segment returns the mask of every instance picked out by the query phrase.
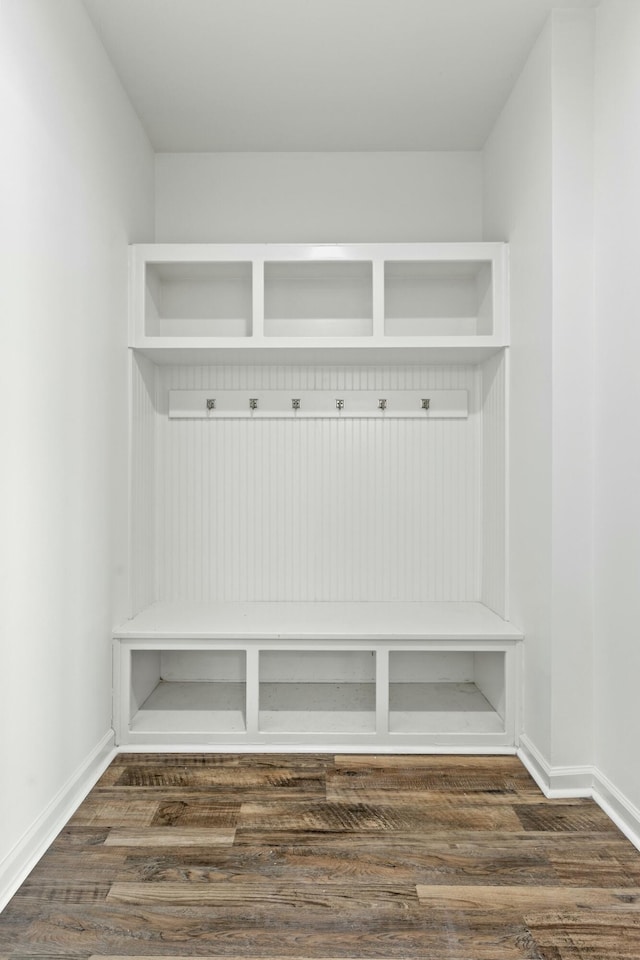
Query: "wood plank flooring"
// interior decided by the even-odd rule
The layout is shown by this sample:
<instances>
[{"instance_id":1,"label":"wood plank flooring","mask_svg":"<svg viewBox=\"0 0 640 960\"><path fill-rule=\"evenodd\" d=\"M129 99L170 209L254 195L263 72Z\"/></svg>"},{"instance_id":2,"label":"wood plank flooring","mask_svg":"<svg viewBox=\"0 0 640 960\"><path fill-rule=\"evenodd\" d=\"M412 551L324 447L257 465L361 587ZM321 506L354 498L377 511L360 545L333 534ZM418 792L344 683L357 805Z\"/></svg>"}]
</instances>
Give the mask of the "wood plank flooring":
<instances>
[{"instance_id":1,"label":"wood plank flooring","mask_svg":"<svg viewBox=\"0 0 640 960\"><path fill-rule=\"evenodd\" d=\"M521 960L640 960L640 854L591 800L546 800L517 759L510 757L132 754L118 756L0 916L0 960L81 958L87 960L198 957L231 960Z\"/></svg>"}]
</instances>

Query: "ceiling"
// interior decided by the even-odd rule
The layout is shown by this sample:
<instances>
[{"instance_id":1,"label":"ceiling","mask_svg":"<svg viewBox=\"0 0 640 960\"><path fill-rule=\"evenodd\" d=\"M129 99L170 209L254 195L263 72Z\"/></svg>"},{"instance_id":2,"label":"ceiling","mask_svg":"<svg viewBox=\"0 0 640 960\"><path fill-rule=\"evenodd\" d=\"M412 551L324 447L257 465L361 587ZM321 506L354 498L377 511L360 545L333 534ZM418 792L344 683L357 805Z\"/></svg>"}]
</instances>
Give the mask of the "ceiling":
<instances>
[{"instance_id":1,"label":"ceiling","mask_svg":"<svg viewBox=\"0 0 640 960\"><path fill-rule=\"evenodd\" d=\"M173 152L248 151L367 151L480 150L550 10L558 6L580 8L597 6L595 0L401 0L83 0L156 151Z\"/></svg>"}]
</instances>

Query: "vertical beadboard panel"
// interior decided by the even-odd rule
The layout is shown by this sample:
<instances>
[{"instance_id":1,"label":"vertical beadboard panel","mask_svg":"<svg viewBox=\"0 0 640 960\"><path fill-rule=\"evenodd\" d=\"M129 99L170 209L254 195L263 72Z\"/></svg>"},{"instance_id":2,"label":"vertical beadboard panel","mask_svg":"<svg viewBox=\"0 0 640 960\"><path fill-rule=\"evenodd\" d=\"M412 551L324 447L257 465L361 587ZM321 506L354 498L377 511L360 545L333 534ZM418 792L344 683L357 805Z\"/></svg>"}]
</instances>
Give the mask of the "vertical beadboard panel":
<instances>
[{"instance_id":1,"label":"vertical beadboard panel","mask_svg":"<svg viewBox=\"0 0 640 960\"><path fill-rule=\"evenodd\" d=\"M481 598L483 602L501 616L506 616L506 421L506 366L504 354L499 354L486 361L482 367L482 408L483 412L482 455L483 466L482 509L482 585Z\"/></svg>"},{"instance_id":2,"label":"vertical beadboard panel","mask_svg":"<svg viewBox=\"0 0 640 960\"><path fill-rule=\"evenodd\" d=\"M133 353L131 361L131 379L130 496L130 615L134 616L157 599L156 589L156 508L158 492L156 486L156 436L157 416L155 406L155 365L145 357Z\"/></svg>"},{"instance_id":3,"label":"vertical beadboard panel","mask_svg":"<svg viewBox=\"0 0 640 960\"><path fill-rule=\"evenodd\" d=\"M273 366L166 367L159 369L158 554L160 598L179 601L479 600L480 525L481 415L476 368L407 366L386 368ZM395 389L468 389L471 415L465 420L223 420L168 420L168 389L225 389L327 389L338 392L346 389Z\"/></svg>"}]
</instances>

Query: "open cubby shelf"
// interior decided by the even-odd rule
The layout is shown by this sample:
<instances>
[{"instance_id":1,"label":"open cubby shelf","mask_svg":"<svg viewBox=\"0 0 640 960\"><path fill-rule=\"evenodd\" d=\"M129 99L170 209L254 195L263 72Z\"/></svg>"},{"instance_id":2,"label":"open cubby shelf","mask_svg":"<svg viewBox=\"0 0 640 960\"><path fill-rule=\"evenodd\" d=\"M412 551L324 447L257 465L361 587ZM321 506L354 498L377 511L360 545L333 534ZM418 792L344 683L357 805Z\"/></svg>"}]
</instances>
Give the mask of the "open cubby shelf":
<instances>
[{"instance_id":1,"label":"open cubby shelf","mask_svg":"<svg viewBox=\"0 0 640 960\"><path fill-rule=\"evenodd\" d=\"M116 630L115 639L119 742L123 744L297 744L360 749L425 748L508 749L514 746L519 632L480 603L294 604L155 604Z\"/></svg>"},{"instance_id":2,"label":"open cubby shelf","mask_svg":"<svg viewBox=\"0 0 640 960\"><path fill-rule=\"evenodd\" d=\"M131 247L131 300L130 345L159 363L226 362L297 362L310 350L322 350L328 360L348 355L354 362L391 361L380 352L391 349L398 362L430 356L430 362L478 362L505 346L508 334L503 295L506 271L505 244L479 242L390 244L144 244Z\"/></svg>"}]
</instances>

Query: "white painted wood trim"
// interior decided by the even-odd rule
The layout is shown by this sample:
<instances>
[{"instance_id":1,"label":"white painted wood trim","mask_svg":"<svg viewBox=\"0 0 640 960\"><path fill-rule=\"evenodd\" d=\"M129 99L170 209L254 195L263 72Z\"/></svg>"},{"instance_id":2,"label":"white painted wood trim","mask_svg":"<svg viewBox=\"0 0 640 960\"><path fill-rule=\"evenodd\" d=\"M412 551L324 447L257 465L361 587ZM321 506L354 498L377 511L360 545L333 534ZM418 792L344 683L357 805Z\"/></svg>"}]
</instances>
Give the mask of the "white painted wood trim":
<instances>
[{"instance_id":1,"label":"white painted wood trim","mask_svg":"<svg viewBox=\"0 0 640 960\"><path fill-rule=\"evenodd\" d=\"M140 263L193 262L229 262L240 260L262 259L266 261L393 260L428 260L442 262L464 260L486 260L499 261L504 269L506 244L499 241L455 241L451 242L394 242L329 244L299 243L145 243L131 245ZM500 277L504 284L503 270Z\"/></svg>"},{"instance_id":2,"label":"white painted wood trim","mask_svg":"<svg viewBox=\"0 0 640 960\"><path fill-rule=\"evenodd\" d=\"M129 314L128 319L129 343L135 343L145 336L144 324L145 292L144 275L140 273L144 270L144 258L138 247L132 245L129 249L129 285L128 304ZM143 326L138 327L141 321Z\"/></svg>"},{"instance_id":3,"label":"white painted wood trim","mask_svg":"<svg viewBox=\"0 0 640 960\"><path fill-rule=\"evenodd\" d=\"M372 337L354 338L288 338L272 337L257 341L250 337L243 338L183 338L149 338L133 345L135 351L160 366L200 366L226 364L278 365L283 364L318 365L353 364L357 365L388 366L421 363L425 365L476 365L504 349L504 345L483 342L488 338L457 337L454 344L451 338L429 338L428 345L423 338L386 338L382 340Z\"/></svg>"},{"instance_id":4,"label":"white painted wood trim","mask_svg":"<svg viewBox=\"0 0 640 960\"><path fill-rule=\"evenodd\" d=\"M588 765L578 766L553 767L547 761L539 750L524 734L519 737L519 744L517 755L546 797L550 799L571 798L592 798L592 789L594 768Z\"/></svg>"},{"instance_id":5,"label":"white painted wood trim","mask_svg":"<svg viewBox=\"0 0 640 960\"><path fill-rule=\"evenodd\" d=\"M376 679L375 683L376 697L376 735L386 737L389 733L389 650L384 648L379 648L376 652Z\"/></svg>"},{"instance_id":6,"label":"white painted wood trim","mask_svg":"<svg viewBox=\"0 0 640 960\"><path fill-rule=\"evenodd\" d=\"M452 351L452 362L476 362L508 343L508 305L506 301L506 245L502 243L461 242L454 243L302 244L136 244L131 249L130 345L145 352L157 362L189 363L189 359L181 354L180 349L211 350L236 355L249 350L252 361L277 362L283 350L333 351L335 359L352 350L376 348L384 350L393 349L410 361L415 349L430 350L446 349ZM265 337L264 312L264 265L274 261L305 262L351 262L366 261L372 263L372 330L361 336L327 337L321 336ZM384 299L384 262L421 261L433 263L473 263L479 261L490 263L492 271L492 332L465 336L454 335L385 336ZM170 337L149 335L145 315L145 273L147 264L179 263L230 263L235 261L252 262L253 316L252 330L248 336L188 336ZM299 354L294 352L293 360L299 359Z\"/></svg>"},{"instance_id":7,"label":"white painted wood trim","mask_svg":"<svg viewBox=\"0 0 640 960\"><path fill-rule=\"evenodd\" d=\"M252 337L254 341L264 339L264 261L260 260L254 260L252 267Z\"/></svg>"},{"instance_id":8,"label":"white painted wood trim","mask_svg":"<svg viewBox=\"0 0 640 960\"><path fill-rule=\"evenodd\" d=\"M246 707L245 720L247 737L257 737L259 733L259 690L260 686L259 659L260 652L258 648L248 648L246 652Z\"/></svg>"},{"instance_id":9,"label":"white painted wood trim","mask_svg":"<svg viewBox=\"0 0 640 960\"><path fill-rule=\"evenodd\" d=\"M116 744L120 745L128 743L130 721L131 689L131 658L130 651L123 648L122 644L114 639L113 644L113 708L112 712Z\"/></svg>"},{"instance_id":10,"label":"white painted wood trim","mask_svg":"<svg viewBox=\"0 0 640 960\"><path fill-rule=\"evenodd\" d=\"M127 364L128 415L127 422L127 559L128 566L127 573L127 612L130 619L138 612L135 608L134 599L134 581L136 577L134 565L133 524L134 516L133 512L134 494L134 427L133 423L134 397L134 381L136 357L132 351L128 351ZM129 321L131 325L133 313L132 305L130 304ZM130 283L129 298L131 302L133 285ZM130 250L130 265L134 261Z\"/></svg>"},{"instance_id":11,"label":"white painted wood trim","mask_svg":"<svg viewBox=\"0 0 640 960\"><path fill-rule=\"evenodd\" d=\"M247 390L211 389L207 390L168 389L169 404L168 415L170 419L202 419L212 421L223 419L332 419L369 418L379 420L400 419L417 419L425 422L436 419L467 419L469 415L468 391L464 389L444 389L398 390L394 389L360 390L336 388L332 390L268 389L253 389ZM385 405L383 410L379 405L382 400ZM299 406L293 407L294 399Z\"/></svg>"},{"instance_id":12,"label":"white painted wood trim","mask_svg":"<svg viewBox=\"0 0 640 960\"><path fill-rule=\"evenodd\" d=\"M372 290L373 326L372 331L375 338L383 339L384 335L384 260L378 259L373 261L372 268Z\"/></svg>"},{"instance_id":13,"label":"white painted wood trim","mask_svg":"<svg viewBox=\"0 0 640 960\"><path fill-rule=\"evenodd\" d=\"M233 640L234 646L243 640L291 640L298 644L313 640L355 641L361 639L366 641L441 640L447 643L472 641L492 641L522 640L523 634L516 626L503 620L479 602L235 602L215 603L180 603L158 602L114 630L114 637L126 640L149 640L155 643L163 639L184 641L191 640Z\"/></svg>"},{"instance_id":14,"label":"white painted wood trim","mask_svg":"<svg viewBox=\"0 0 640 960\"><path fill-rule=\"evenodd\" d=\"M117 754L114 744L114 732L109 730L52 799L37 819L0 864L0 913L45 852Z\"/></svg>"},{"instance_id":15,"label":"white painted wood trim","mask_svg":"<svg viewBox=\"0 0 640 960\"><path fill-rule=\"evenodd\" d=\"M316 740L312 743L308 742L269 742L245 744L233 743L181 743L177 748L175 744L132 744L117 749L117 753L167 754L186 753L220 754L231 753L267 754L271 753L286 754L324 753L333 756L341 756L345 754L370 755L402 755L509 756L516 755L516 748L511 745L482 745L448 746L417 744L407 744L405 740L400 745L381 744L371 735L372 742L367 744L342 741L338 744L333 740Z\"/></svg>"},{"instance_id":16,"label":"white painted wood trim","mask_svg":"<svg viewBox=\"0 0 640 960\"><path fill-rule=\"evenodd\" d=\"M640 809L630 802L607 777L596 768L593 772L593 788L592 792L593 798L603 810L635 847L640 851Z\"/></svg>"},{"instance_id":17,"label":"white painted wood trim","mask_svg":"<svg viewBox=\"0 0 640 960\"><path fill-rule=\"evenodd\" d=\"M470 747L486 753L501 747L513 748L515 739L515 690L506 693L506 713L500 720L499 728L473 728L463 714L447 728L440 729L425 717L417 729L389 731L389 652L474 653L501 654L503 659L501 686L514 684L514 648L519 645L517 640L500 638L428 640L373 640L369 638L334 637L309 643L299 637L234 637L227 632L224 638L193 637L189 639L179 634L169 638L150 637L115 640L114 660L117 686L114 707L118 736L117 745L144 744L181 748L190 744L216 745L226 749L231 743L249 752L254 745L270 743L276 751L286 744L314 744L320 749L335 753L371 745L372 752L379 746L400 753L407 746L415 746L417 751L457 752ZM376 655L376 692L375 725L369 730L301 729L296 732L260 729L259 716L260 686L260 654L268 651L342 653L346 651L365 651ZM137 719L130 720L130 685L132 656L137 652L150 653L166 650L181 653L227 650L231 648L244 650L246 661L246 729L230 731L223 722L219 727L197 721L193 728L176 725L171 711L153 717L153 725L139 728ZM349 683L348 672L340 682ZM327 719L329 725L332 710L328 708Z\"/></svg>"},{"instance_id":18,"label":"white painted wood trim","mask_svg":"<svg viewBox=\"0 0 640 960\"><path fill-rule=\"evenodd\" d=\"M511 385L510 376L511 372L510 357L510 349L506 347L503 356L505 384L504 421L503 425L505 450L504 501L504 562L505 566L504 575L504 620L510 620L510 474L510 439Z\"/></svg>"},{"instance_id":19,"label":"white painted wood trim","mask_svg":"<svg viewBox=\"0 0 640 960\"><path fill-rule=\"evenodd\" d=\"M596 767L591 765L556 767L550 765L531 741L525 736L521 736L516 754L548 799L573 798L592 798L636 848L640 851L640 810Z\"/></svg>"},{"instance_id":20,"label":"white painted wood trim","mask_svg":"<svg viewBox=\"0 0 640 960\"><path fill-rule=\"evenodd\" d=\"M498 245L493 254L492 261L493 274L492 278L493 294L493 336L500 342L507 344L509 340L509 286L508 257L509 249L506 244Z\"/></svg>"}]
</instances>

